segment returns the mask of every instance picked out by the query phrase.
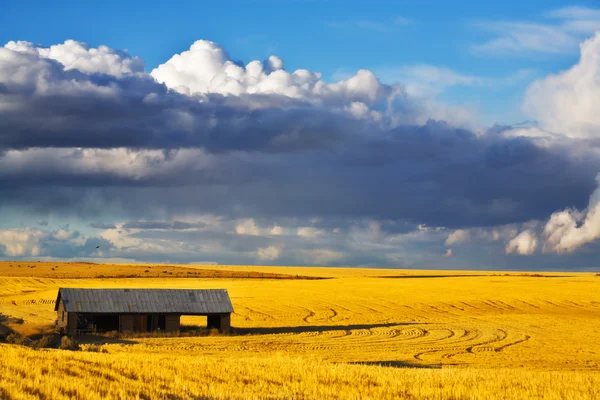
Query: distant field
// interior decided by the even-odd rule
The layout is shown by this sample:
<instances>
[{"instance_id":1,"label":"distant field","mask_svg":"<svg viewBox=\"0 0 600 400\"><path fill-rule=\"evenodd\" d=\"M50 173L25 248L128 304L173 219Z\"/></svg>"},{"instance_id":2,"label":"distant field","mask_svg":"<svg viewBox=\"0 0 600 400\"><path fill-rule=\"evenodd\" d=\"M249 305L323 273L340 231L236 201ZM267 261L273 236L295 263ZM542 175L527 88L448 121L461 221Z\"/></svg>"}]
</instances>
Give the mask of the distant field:
<instances>
[{"instance_id":1,"label":"distant field","mask_svg":"<svg viewBox=\"0 0 600 400\"><path fill-rule=\"evenodd\" d=\"M0 266L0 313L24 319L25 323L12 328L31 334L54 322L53 304L59 287L227 288L235 309L231 322L236 332L230 336L134 339L101 345L107 353L70 352L55 350L33 350L10 345L0 346L0 397L15 397L25 390L32 397L61 398L98 398L114 392L116 397L161 398L172 392L176 397L255 398L297 396L304 392L307 398L395 398L399 397L464 398L600 398L600 277L592 273L530 274L470 271L417 271L280 267L152 266L152 270L174 272L160 277L130 278L98 278L91 273L107 276L144 276L147 266L60 265L67 277L53 276L50 265L31 263L35 268L21 266L22 276L12 275L16 267ZM282 279L283 275L290 277L312 276L333 278L320 280ZM183 277L191 269L208 275ZM195 318L183 318L183 324L197 323ZM232 274L227 278L210 271ZM23 359L36 366L28 369Z\"/></svg>"},{"instance_id":2,"label":"distant field","mask_svg":"<svg viewBox=\"0 0 600 400\"><path fill-rule=\"evenodd\" d=\"M284 270L263 271L248 269L237 269L214 266L203 268L186 265L138 264L103 264L68 262L26 262L0 261L0 276L9 277L68 278L170 278L174 277L183 278L232 278L255 279L310 279L318 277L314 275L303 275L293 274Z\"/></svg>"}]
</instances>

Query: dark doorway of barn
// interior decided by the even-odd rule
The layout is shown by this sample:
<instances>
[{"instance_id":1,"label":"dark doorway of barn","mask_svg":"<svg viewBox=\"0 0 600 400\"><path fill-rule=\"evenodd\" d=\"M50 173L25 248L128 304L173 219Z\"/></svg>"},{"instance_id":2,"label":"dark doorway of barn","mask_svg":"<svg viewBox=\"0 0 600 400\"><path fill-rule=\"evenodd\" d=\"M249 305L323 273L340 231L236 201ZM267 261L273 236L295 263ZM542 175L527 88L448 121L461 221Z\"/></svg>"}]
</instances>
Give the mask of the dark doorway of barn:
<instances>
[{"instance_id":1,"label":"dark doorway of barn","mask_svg":"<svg viewBox=\"0 0 600 400\"><path fill-rule=\"evenodd\" d=\"M146 331L148 332L157 331L155 330L165 331L166 327L166 318L164 314L149 314L146 318Z\"/></svg>"},{"instance_id":2,"label":"dark doorway of barn","mask_svg":"<svg viewBox=\"0 0 600 400\"><path fill-rule=\"evenodd\" d=\"M100 332L119 331L119 316L114 314L77 314L77 330L81 332Z\"/></svg>"}]
</instances>

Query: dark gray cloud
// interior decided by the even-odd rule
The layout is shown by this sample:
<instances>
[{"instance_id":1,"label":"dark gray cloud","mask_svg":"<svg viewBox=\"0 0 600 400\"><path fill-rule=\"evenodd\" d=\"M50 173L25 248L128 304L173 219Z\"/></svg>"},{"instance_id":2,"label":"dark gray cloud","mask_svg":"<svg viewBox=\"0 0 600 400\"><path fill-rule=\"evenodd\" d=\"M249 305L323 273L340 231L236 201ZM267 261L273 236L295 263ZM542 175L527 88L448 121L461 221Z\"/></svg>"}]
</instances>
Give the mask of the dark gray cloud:
<instances>
[{"instance_id":1,"label":"dark gray cloud","mask_svg":"<svg viewBox=\"0 0 600 400\"><path fill-rule=\"evenodd\" d=\"M356 143L351 140L328 151L304 151L293 154L260 154L237 152L212 157L200 166L195 165L201 155L189 157L179 151L171 152L168 157L143 161L138 172L128 176L126 169L87 170L74 168L54 168L51 160L39 167L12 172L0 171L0 192L5 202L42 212L65 212L88 218L99 213L113 213L127 219L152 220L167 215L175 216L181 213L209 213L238 218L246 217L265 218L322 217L329 220L370 218L393 221L397 224L443 226L454 228L506 224L548 217L554 210L570 206L584 208L593 189L596 171L600 170L600 163L594 156L573 158L565 147L541 147L529 138L506 139L496 135L479 136L467 131L453 128L444 123L431 121L425 125L394 128ZM50 188L43 197L31 195L37 188ZM186 229L171 225L154 229ZM39 177L47 174L52 177L47 181Z\"/></svg>"}]
</instances>

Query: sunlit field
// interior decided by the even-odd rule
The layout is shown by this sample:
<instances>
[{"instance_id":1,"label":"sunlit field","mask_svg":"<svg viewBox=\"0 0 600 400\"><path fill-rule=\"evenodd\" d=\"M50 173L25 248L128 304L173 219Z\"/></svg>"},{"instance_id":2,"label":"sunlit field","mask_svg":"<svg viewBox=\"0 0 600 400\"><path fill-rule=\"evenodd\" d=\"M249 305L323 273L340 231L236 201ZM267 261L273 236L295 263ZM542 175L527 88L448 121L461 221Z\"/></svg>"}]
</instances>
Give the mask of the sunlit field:
<instances>
[{"instance_id":1,"label":"sunlit field","mask_svg":"<svg viewBox=\"0 0 600 400\"><path fill-rule=\"evenodd\" d=\"M0 313L25 320L10 327L25 334L34 334L50 327L55 319L54 304L58 287L227 288L234 304L233 334L195 337L105 338L86 339L99 344L101 352L42 349L37 350L15 345L0 344L0 398L275 398L290 397L313 398L550 398L600 398L600 277L592 273L531 273L371 270L282 267L242 267L116 266L86 265L78 279L74 273L57 275L71 267L67 264L22 263L22 277L7 271L19 269L2 264L0 268ZM187 276L188 270L239 272L226 278ZM95 276L114 276L118 269L124 276L145 276L147 270L168 272L159 277L129 278L100 278ZM204 322L197 318L184 316L181 323L191 325ZM330 279L297 279L310 276Z\"/></svg>"}]
</instances>

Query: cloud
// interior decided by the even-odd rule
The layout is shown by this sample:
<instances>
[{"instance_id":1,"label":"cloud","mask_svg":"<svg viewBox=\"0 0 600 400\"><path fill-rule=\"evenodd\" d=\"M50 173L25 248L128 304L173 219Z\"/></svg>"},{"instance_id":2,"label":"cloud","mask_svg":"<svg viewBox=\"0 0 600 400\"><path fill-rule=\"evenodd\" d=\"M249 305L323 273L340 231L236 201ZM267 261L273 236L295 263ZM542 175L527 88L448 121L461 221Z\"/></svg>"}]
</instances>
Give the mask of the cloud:
<instances>
[{"instance_id":1,"label":"cloud","mask_svg":"<svg viewBox=\"0 0 600 400\"><path fill-rule=\"evenodd\" d=\"M316 249L314 250L305 250L300 252L302 260L307 264L316 265L330 265L333 263L340 262L346 257L342 252L336 251L329 249Z\"/></svg>"},{"instance_id":2,"label":"cloud","mask_svg":"<svg viewBox=\"0 0 600 400\"><path fill-rule=\"evenodd\" d=\"M254 60L244 66L232 61L227 52L214 42L199 39L188 50L174 56L170 60L154 69L151 74L157 81L178 92L190 95L213 93L239 96L245 94L279 95L329 106L338 106L355 102L371 105L379 99L393 94L394 89L381 84L371 71L360 70L350 78L329 84L321 80L321 73L300 69L290 73L283 69L283 62L280 58L272 56L264 62Z\"/></svg>"},{"instance_id":3,"label":"cloud","mask_svg":"<svg viewBox=\"0 0 600 400\"><path fill-rule=\"evenodd\" d=\"M274 226L270 231L269 233L272 235L279 235L283 234L283 228L279 226Z\"/></svg>"},{"instance_id":4,"label":"cloud","mask_svg":"<svg viewBox=\"0 0 600 400\"><path fill-rule=\"evenodd\" d=\"M596 138L600 136L600 115L597 111L597 100L600 96L600 33L581 44L581 56L579 62L567 70L555 75L548 76L533 83L527 90L523 107L528 114L539 122L541 126L547 130L561 133L566 136L576 138Z\"/></svg>"},{"instance_id":5,"label":"cloud","mask_svg":"<svg viewBox=\"0 0 600 400\"><path fill-rule=\"evenodd\" d=\"M509 241L506 246L505 250L506 254L510 254L515 253L522 255L532 255L535 251L537 247L538 241L534 233L529 230L525 230Z\"/></svg>"},{"instance_id":6,"label":"cloud","mask_svg":"<svg viewBox=\"0 0 600 400\"><path fill-rule=\"evenodd\" d=\"M488 80L485 78L460 74L450 68L425 64L420 64L395 68L381 68L377 69L377 74L383 81L392 82L402 82L406 89L406 91L412 95L423 96L436 95L440 93L444 88L452 86L483 86Z\"/></svg>"},{"instance_id":7,"label":"cloud","mask_svg":"<svg viewBox=\"0 0 600 400\"><path fill-rule=\"evenodd\" d=\"M43 220L39 221L37 221L37 224L40 226L48 226L49 223L47 222L49 221Z\"/></svg>"},{"instance_id":8,"label":"cloud","mask_svg":"<svg viewBox=\"0 0 600 400\"><path fill-rule=\"evenodd\" d=\"M553 213L544 228L543 233L545 238L544 249L545 252L555 252L559 253L572 252L579 248L600 238L600 189L596 189L592 194L590 198L588 207L583 211L579 211L575 209L567 209ZM597 179L599 185L600 183L600 175Z\"/></svg>"},{"instance_id":9,"label":"cloud","mask_svg":"<svg viewBox=\"0 0 600 400\"><path fill-rule=\"evenodd\" d=\"M63 65L65 70L77 70L85 73L98 74L106 74L118 77L129 74L144 72L144 64L138 57L130 57L127 52L114 50L106 46L100 46L97 48L92 48L88 45L84 43L71 40L67 40L62 44L58 44L47 47L41 47L25 41L11 41L6 44L5 48L22 53L30 54L57 61Z\"/></svg>"},{"instance_id":10,"label":"cloud","mask_svg":"<svg viewBox=\"0 0 600 400\"><path fill-rule=\"evenodd\" d=\"M600 20L600 9L594 9L585 7L577 6L571 6L553 10L546 13L545 16L548 18L552 18L572 20Z\"/></svg>"},{"instance_id":11,"label":"cloud","mask_svg":"<svg viewBox=\"0 0 600 400\"><path fill-rule=\"evenodd\" d=\"M384 82L397 83L402 83L406 93L413 96L426 97L436 96L449 87L459 86L476 87L483 87L492 89L509 85L514 85L530 78L535 72L531 69L520 69L513 73L503 77L487 77L461 74L447 67L425 64L417 64L408 66L376 69L377 76Z\"/></svg>"},{"instance_id":12,"label":"cloud","mask_svg":"<svg viewBox=\"0 0 600 400\"><path fill-rule=\"evenodd\" d=\"M32 256L35 257L40 254L40 241L46 234L39 230L28 228L24 228L20 229L10 229L0 230L0 251L2 251L5 256L12 257Z\"/></svg>"},{"instance_id":13,"label":"cloud","mask_svg":"<svg viewBox=\"0 0 600 400\"><path fill-rule=\"evenodd\" d=\"M4 256L4 258L59 257L80 257L107 256L114 247L110 241L95 237L84 237L77 231L71 231L65 228L54 231L50 231L30 228L16 228L12 229L4 229L0 230L0 256ZM100 251L95 247L99 245L104 248Z\"/></svg>"},{"instance_id":14,"label":"cloud","mask_svg":"<svg viewBox=\"0 0 600 400\"><path fill-rule=\"evenodd\" d=\"M76 228L42 232L40 240L18 239L23 232L5 234L3 253L67 257L106 257L135 260L219 261L223 263L268 262L366 265L417 266L440 261L458 266L459 257L439 258L452 245L468 246L481 238L502 252L519 231L530 229L526 221L547 219L554 211L569 207L584 208L600 165L597 145L561 134L547 134L546 127L514 126L499 126L473 131L441 119L441 114L456 119L457 111L429 108L398 85L383 84L373 72L363 70L333 83L324 82L316 71L286 71L282 60L276 57L244 64L235 61L217 44L201 40L148 74L135 68L134 57L115 51L71 43L56 54L30 44L0 48L0 196L7 211L48 219L72 217L102 231L98 237L81 234ZM488 85L474 78L433 69L411 72L434 85ZM512 245L517 254L532 246Z\"/></svg>"},{"instance_id":15,"label":"cloud","mask_svg":"<svg viewBox=\"0 0 600 400\"><path fill-rule=\"evenodd\" d=\"M260 230L257 225L255 221L252 219L247 219L237 224L235 228L235 232L240 235L249 235L256 236L260 235Z\"/></svg>"},{"instance_id":16,"label":"cloud","mask_svg":"<svg viewBox=\"0 0 600 400\"><path fill-rule=\"evenodd\" d=\"M454 244L458 244L467 242L470 238L470 232L467 230L459 229L449 234L445 242L446 246L450 246Z\"/></svg>"},{"instance_id":17,"label":"cloud","mask_svg":"<svg viewBox=\"0 0 600 400\"><path fill-rule=\"evenodd\" d=\"M105 230L110 229L114 229L117 227L113 224L109 224L100 222L96 222L94 223L90 223L89 225L91 228Z\"/></svg>"},{"instance_id":18,"label":"cloud","mask_svg":"<svg viewBox=\"0 0 600 400\"><path fill-rule=\"evenodd\" d=\"M277 259L280 255L280 249L276 247L272 246L269 246L265 248L259 248L257 251L257 256L259 260L266 261L272 261Z\"/></svg>"},{"instance_id":19,"label":"cloud","mask_svg":"<svg viewBox=\"0 0 600 400\"><path fill-rule=\"evenodd\" d=\"M191 223L183 221L176 221L133 221L125 223L120 227L123 229L132 229L155 230L183 230L196 228L205 226L205 224L201 222L195 223ZM114 225L112 228L104 228L107 229L114 229Z\"/></svg>"},{"instance_id":20,"label":"cloud","mask_svg":"<svg viewBox=\"0 0 600 400\"><path fill-rule=\"evenodd\" d=\"M448 248L444 254L443 257L445 258L449 258L454 256L453 250L450 248Z\"/></svg>"},{"instance_id":21,"label":"cloud","mask_svg":"<svg viewBox=\"0 0 600 400\"><path fill-rule=\"evenodd\" d=\"M555 55L572 53L582 39L600 29L600 10L578 7L568 7L547 12L540 21L492 21L476 23L476 27L494 34L494 37L486 42L474 45L470 48L476 53L499 56L526 56L534 53Z\"/></svg>"},{"instance_id":22,"label":"cloud","mask_svg":"<svg viewBox=\"0 0 600 400\"><path fill-rule=\"evenodd\" d=\"M324 231L317 228L311 227L302 227L297 229L297 235L303 238L308 239L315 239L319 237L324 235L325 233Z\"/></svg>"}]
</instances>

